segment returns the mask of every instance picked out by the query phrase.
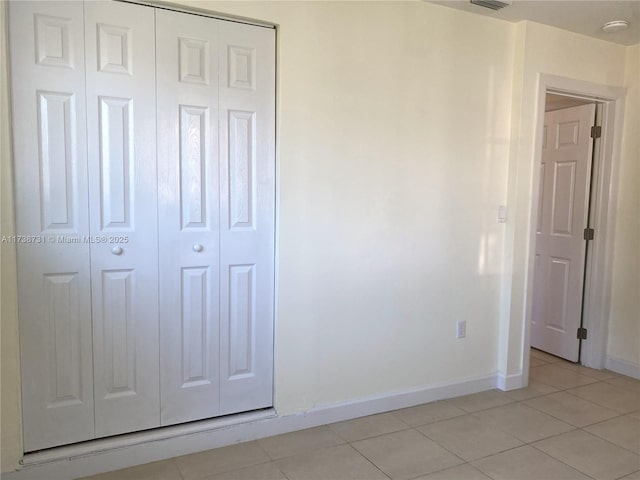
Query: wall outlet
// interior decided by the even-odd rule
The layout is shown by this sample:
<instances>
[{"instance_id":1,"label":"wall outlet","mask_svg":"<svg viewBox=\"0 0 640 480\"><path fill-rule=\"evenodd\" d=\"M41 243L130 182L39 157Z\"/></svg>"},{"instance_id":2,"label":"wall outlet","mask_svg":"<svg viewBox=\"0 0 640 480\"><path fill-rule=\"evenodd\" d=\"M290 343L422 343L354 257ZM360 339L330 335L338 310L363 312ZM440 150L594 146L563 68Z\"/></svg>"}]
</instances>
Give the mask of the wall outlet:
<instances>
[{"instance_id":1,"label":"wall outlet","mask_svg":"<svg viewBox=\"0 0 640 480\"><path fill-rule=\"evenodd\" d=\"M465 338L466 336L466 321L458 321L456 325L456 338Z\"/></svg>"}]
</instances>

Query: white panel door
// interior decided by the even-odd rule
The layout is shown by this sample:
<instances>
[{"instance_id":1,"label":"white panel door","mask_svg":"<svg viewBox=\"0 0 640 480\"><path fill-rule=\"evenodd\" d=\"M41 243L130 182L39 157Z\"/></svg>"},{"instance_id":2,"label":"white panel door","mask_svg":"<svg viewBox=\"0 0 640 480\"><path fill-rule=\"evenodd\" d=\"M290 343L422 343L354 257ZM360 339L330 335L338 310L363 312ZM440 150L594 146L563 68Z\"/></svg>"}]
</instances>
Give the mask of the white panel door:
<instances>
[{"instance_id":1,"label":"white panel door","mask_svg":"<svg viewBox=\"0 0 640 480\"><path fill-rule=\"evenodd\" d=\"M274 237L275 129L275 31L271 29L220 21L220 68L219 72L220 92L219 124L220 128L220 343L220 403L221 415L272 406L273 368Z\"/></svg>"},{"instance_id":2,"label":"white panel door","mask_svg":"<svg viewBox=\"0 0 640 480\"><path fill-rule=\"evenodd\" d=\"M590 104L546 113L545 118L541 171L540 202L538 211L534 284L534 299L531 332L531 346L575 362L579 360L579 341L576 333L581 320L586 241L583 237L583 231L587 226L590 175L593 141L590 137L590 130L595 118L595 105Z\"/></svg>"},{"instance_id":3,"label":"white panel door","mask_svg":"<svg viewBox=\"0 0 640 480\"><path fill-rule=\"evenodd\" d=\"M159 9L156 13L157 32L158 124L158 177L159 187L161 367L162 402L161 417L163 425L217 416L219 412L219 223L218 148L218 20Z\"/></svg>"},{"instance_id":4,"label":"white panel door","mask_svg":"<svg viewBox=\"0 0 640 480\"><path fill-rule=\"evenodd\" d=\"M159 362L157 208L154 10L148 7L117 2L92 1L85 3L88 151L91 234L99 240L91 244L92 305L93 319L96 436L100 437L159 426Z\"/></svg>"},{"instance_id":5,"label":"white panel door","mask_svg":"<svg viewBox=\"0 0 640 480\"><path fill-rule=\"evenodd\" d=\"M9 6L16 195L18 235L24 236L17 245L24 446L29 451L90 439L94 437L91 321L90 300L89 246L83 239L89 234L87 187L85 121L85 88L83 4L74 2L12 2Z\"/></svg>"}]
</instances>

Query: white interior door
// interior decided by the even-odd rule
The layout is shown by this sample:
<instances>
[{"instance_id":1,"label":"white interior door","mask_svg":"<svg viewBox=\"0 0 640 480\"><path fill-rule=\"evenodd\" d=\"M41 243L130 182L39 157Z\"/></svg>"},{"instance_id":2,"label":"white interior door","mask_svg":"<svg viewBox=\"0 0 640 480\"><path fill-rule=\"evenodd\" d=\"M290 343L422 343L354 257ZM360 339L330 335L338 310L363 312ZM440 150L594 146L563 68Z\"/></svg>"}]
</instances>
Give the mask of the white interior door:
<instances>
[{"instance_id":1,"label":"white interior door","mask_svg":"<svg viewBox=\"0 0 640 480\"><path fill-rule=\"evenodd\" d=\"M81 240L90 233L87 198L85 87L83 5L79 2L12 2L9 6L13 108L13 121L17 216L17 234L25 238L17 243L24 447L28 451L94 438L89 245Z\"/></svg>"},{"instance_id":2,"label":"white interior door","mask_svg":"<svg viewBox=\"0 0 640 480\"><path fill-rule=\"evenodd\" d=\"M91 244L92 306L93 322L96 436L106 436L158 426L160 416L159 383L158 258L156 151L155 48L154 10L144 6L117 2L91 1L84 4L85 12L89 193L92 235L101 240Z\"/></svg>"},{"instance_id":3,"label":"white interior door","mask_svg":"<svg viewBox=\"0 0 640 480\"><path fill-rule=\"evenodd\" d=\"M275 182L275 30L222 21L219 25L220 39L220 108L219 112L220 184L220 389L220 403L221 415L271 406L273 385L274 230Z\"/></svg>"},{"instance_id":4,"label":"white interior door","mask_svg":"<svg viewBox=\"0 0 640 480\"><path fill-rule=\"evenodd\" d=\"M162 421L164 425L217 416L219 411L219 217L218 114L218 20L159 9L156 13L157 31L158 162L160 257L160 298Z\"/></svg>"},{"instance_id":5,"label":"white interior door","mask_svg":"<svg viewBox=\"0 0 640 480\"><path fill-rule=\"evenodd\" d=\"M534 281L534 299L531 329L531 346L575 362L579 360L579 342L577 334L581 319L586 242L583 237L583 230L587 227L588 201L593 141L589 134L595 118L595 105L591 104L545 113L541 171L540 200L538 211Z\"/></svg>"}]
</instances>

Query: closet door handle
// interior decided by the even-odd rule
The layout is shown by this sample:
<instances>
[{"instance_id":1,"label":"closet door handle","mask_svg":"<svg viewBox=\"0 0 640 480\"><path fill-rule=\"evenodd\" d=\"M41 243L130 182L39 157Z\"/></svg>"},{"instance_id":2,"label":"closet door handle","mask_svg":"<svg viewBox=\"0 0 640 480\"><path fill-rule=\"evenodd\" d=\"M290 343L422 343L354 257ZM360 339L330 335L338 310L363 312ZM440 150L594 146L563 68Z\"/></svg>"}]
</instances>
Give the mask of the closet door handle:
<instances>
[{"instance_id":1,"label":"closet door handle","mask_svg":"<svg viewBox=\"0 0 640 480\"><path fill-rule=\"evenodd\" d=\"M201 252L203 249L203 245L199 244L195 244L192 246L192 250L197 253Z\"/></svg>"},{"instance_id":2,"label":"closet door handle","mask_svg":"<svg viewBox=\"0 0 640 480\"><path fill-rule=\"evenodd\" d=\"M123 252L123 248L119 246L115 246L111 249L111 253L115 255L121 255Z\"/></svg>"}]
</instances>

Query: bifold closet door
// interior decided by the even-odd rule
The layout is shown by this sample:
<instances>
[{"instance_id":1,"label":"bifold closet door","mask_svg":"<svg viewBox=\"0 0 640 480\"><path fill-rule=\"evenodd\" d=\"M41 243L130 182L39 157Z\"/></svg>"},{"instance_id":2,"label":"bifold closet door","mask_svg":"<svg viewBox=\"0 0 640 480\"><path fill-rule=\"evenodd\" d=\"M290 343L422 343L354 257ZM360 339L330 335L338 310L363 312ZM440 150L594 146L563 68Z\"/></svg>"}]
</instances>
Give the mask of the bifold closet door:
<instances>
[{"instance_id":1,"label":"bifold closet door","mask_svg":"<svg viewBox=\"0 0 640 480\"><path fill-rule=\"evenodd\" d=\"M275 30L173 12L158 10L156 14L157 27L158 133L160 261L162 424L169 424L268 407L272 405L273 371L273 352L275 137Z\"/></svg>"},{"instance_id":2,"label":"bifold closet door","mask_svg":"<svg viewBox=\"0 0 640 480\"><path fill-rule=\"evenodd\" d=\"M92 236L101 240L91 244L91 258L95 399L95 425L97 437L156 427L160 425L159 364L157 187L156 168L155 43L154 8L118 2L89 1L84 3L85 17L89 198Z\"/></svg>"},{"instance_id":3,"label":"bifold closet door","mask_svg":"<svg viewBox=\"0 0 640 480\"><path fill-rule=\"evenodd\" d=\"M267 407L273 404L274 247L275 203L275 30L219 20L220 55L219 64L220 212L220 414L227 414Z\"/></svg>"},{"instance_id":4,"label":"bifold closet door","mask_svg":"<svg viewBox=\"0 0 640 480\"><path fill-rule=\"evenodd\" d=\"M18 244L19 302L24 440L27 451L271 406L273 382L275 143L275 30L115 1L13 2L9 7L17 217L17 231L26 240Z\"/></svg>"},{"instance_id":5,"label":"bifold closet door","mask_svg":"<svg viewBox=\"0 0 640 480\"><path fill-rule=\"evenodd\" d=\"M94 438L89 244L83 241L89 234L87 197L85 87L83 5L79 2L46 2L12 2L9 6L16 199L16 220L17 234L25 237L17 245L24 448L30 451Z\"/></svg>"},{"instance_id":6,"label":"bifold closet door","mask_svg":"<svg viewBox=\"0 0 640 480\"><path fill-rule=\"evenodd\" d=\"M160 284L162 425L218 416L219 412L219 233L218 116L218 22L209 18L161 10L156 10L157 33L158 145Z\"/></svg>"}]
</instances>

